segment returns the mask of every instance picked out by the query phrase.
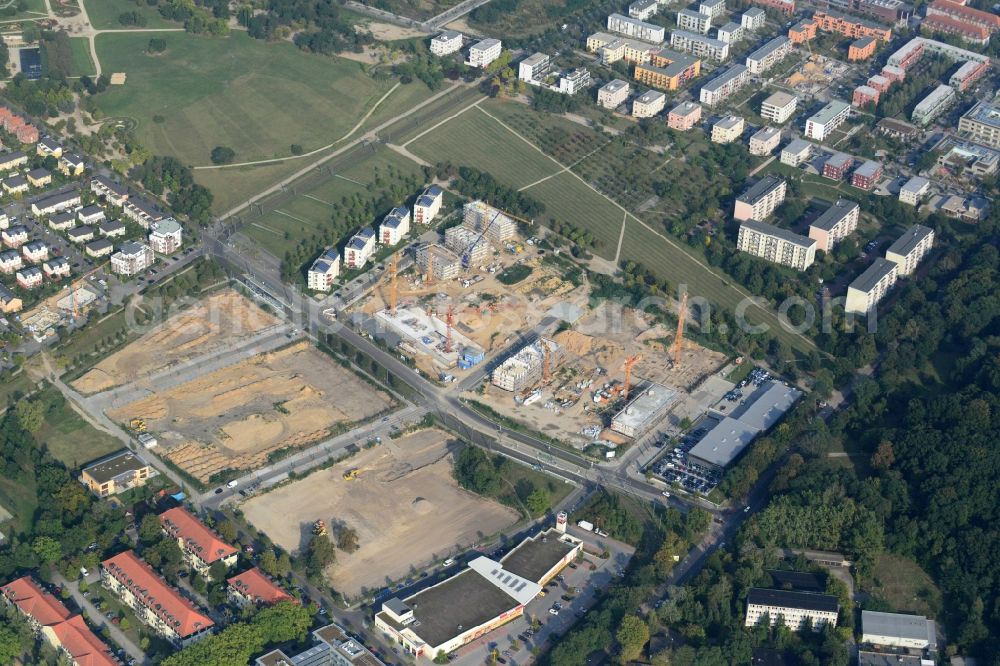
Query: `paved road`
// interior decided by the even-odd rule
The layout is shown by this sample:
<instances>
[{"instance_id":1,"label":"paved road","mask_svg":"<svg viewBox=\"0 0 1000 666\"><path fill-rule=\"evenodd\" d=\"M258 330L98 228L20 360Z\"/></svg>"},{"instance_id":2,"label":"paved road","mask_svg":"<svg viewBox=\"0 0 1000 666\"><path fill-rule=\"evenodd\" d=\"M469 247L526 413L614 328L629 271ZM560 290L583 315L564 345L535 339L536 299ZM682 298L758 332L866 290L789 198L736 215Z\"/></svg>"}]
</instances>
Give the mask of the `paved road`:
<instances>
[{"instance_id":1,"label":"paved road","mask_svg":"<svg viewBox=\"0 0 1000 666\"><path fill-rule=\"evenodd\" d=\"M432 31L439 29L451 22L469 13L479 7L488 3L491 0L464 0L464 1L428 20L423 24L425 30Z\"/></svg>"},{"instance_id":2,"label":"paved road","mask_svg":"<svg viewBox=\"0 0 1000 666\"><path fill-rule=\"evenodd\" d=\"M80 591L78 581L67 581L58 570L53 569L53 582L62 587L69 590L71 597L81 609L83 613L93 627L98 629L107 628L112 640L123 649L130 658L134 659L140 664L146 664L148 661L143 651L124 634L119 627L111 623Z\"/></svg>"}]
</instances>

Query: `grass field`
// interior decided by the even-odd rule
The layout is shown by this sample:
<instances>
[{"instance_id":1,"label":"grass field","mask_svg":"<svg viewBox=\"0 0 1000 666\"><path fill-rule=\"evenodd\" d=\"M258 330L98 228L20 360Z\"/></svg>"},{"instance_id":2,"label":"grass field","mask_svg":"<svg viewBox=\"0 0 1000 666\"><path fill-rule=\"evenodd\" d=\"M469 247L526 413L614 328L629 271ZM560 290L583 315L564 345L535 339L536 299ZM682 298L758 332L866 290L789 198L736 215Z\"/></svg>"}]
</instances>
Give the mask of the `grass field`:
<instances>
[{"instance_id":1,"label":"grass field","mask_svg":"<svg viewBox=\"0 0 1000 666\"><path fill-rule=\"evenodd\" d=\"M941 594L929 576L913 560L884 552L877 560L873 577L874 583L871 591L873 595L880 597L889 603L896 611L920 614L930 617L939 617L941 610Z\"/></svg>"},{"instance_id":2,"label":"grass field","mask_svg":"<svg viewBox=\"0 0 1000 666\"><path fill-rule=\"evenodd\" d=\"M38 397L51 405L47 411L45 421L40 430L35 433L36 440L45 446L54 457L62 462L72 471L86 463L123 448L123 443L118 439L96 429L85 421L65 400L56 389L50 388L40 393Z\"/></svg>"},{"instance_id":3,"label":"grass field","mask_svg":"<svg viewBox=\"0 0 1000 666\"><path fill-rule=\"evenodd\" d=\"M267 43L237 32L226 38L211 38L180 32L163 34L169 49L161 56L145 55L149 34L107 33L97 37L97 48L105 72L127 72L127 85L112 88L96 98L100 109L109 117L130 117L136 121L139 139L155 154L172 155L191 165L209 165L211 149L222 144L235 150L237 162L290 156L290 145L299 144L307 152L339 140L393 84L376 82L364 73L359 63L337 58L307 54L286 43Z\"/></svg>"},{"instance_id":4,"label":"grass field","mask_svg":"<svg viewBox=\"0 0 1000 666\"><path fill-rule=\"evenodd\" d=\"M287 251L297 246L302 238L312 234L318 226L329 221L332 214L331 204L340 202L343 197L362 192L367 192L369 185L373 185L377 175L384 178L390 167L406 174L417 173L420 169L415 163L386 148L382 148L370 156L346 168L309 189L298 192L296 196L273 211L243 228L242 233L279 258Z\"/></svg>"},{"instance_id":5,"label":"grass field","mask_svg":"<svg viewBox=\"0 0 1000 666\"><path fill-rule=\"evenodd\" d=\"M141 26L123 26L117 18L124 12L136 12L147 19L144 28L162 28L181 27L180 24L166 20L160 14L155 6L150 6L145 2L137 3L126 0L86 0L87 13L94 28L99 29L126 29L130 27L138 28Z\"/></svg>"},{"instance_id":6,"label":"grass field","mask_svg":"<svg viewBox=\"0 0 1000 666\"><path fill-rule=\"evenodd\" d=\"M470 165L486 171L507 184L517 188L523 187L558 171L559 166L519 139L497 122L476 109L471 109L408 145L410 151L431 163L449 161L457 165Z\"/></svg>"},{"instance_id":7,"label":"grass field","mask_svg":"<svg viewBox=\"0 0 1000 666\"><path fill-rule=\"evenodd\" d=\"M27 0L27 6L25 10L16 12L13 16L6 16L2 18L6 22L27 19L41 19L47 17L47 9L44 0ZM14 2L12 4L16 5L18 3ZM4 2L3 5L9 4Z\"/></svg>"},{"instance_id":8,"label":"grass field","mask_svg":"<svg viewBox=\"0 0 1000 666\"><path fill-rule=\"evenodd\" d=\"M624 214L617 206L589 188L571 173L561 173L543 182L526 189L525 193L545 204L546 210L543 216L550 216L556 219L590 231L596 239L595 253L608 259L614 259L621 230Z\"/></svg>"},{"instance_id":9,"label":"grass field","mask_svg":"<svg viewBox=\"0 0 1000 666\"><path fill-rule=\"evenodd\" d=\"M92 76L96 75L96 68L92 60L89 49L89 40L82 37L70 37L69 42L72 56L73 66L72 76L81 76L85 75Z\"/></svg>"},{"instance_id":10,"label":"grass field","mask_svg":"<svg viewBox=\"0 0 1000 666\"><path fill-rule=\"evenodd\" d=\"M34 388L35 384L31 379L26 371L22 369L10 378L0 383L0 409L5 409L13 400L18 395L28 393Z\"/></svg>"}]
</instances>

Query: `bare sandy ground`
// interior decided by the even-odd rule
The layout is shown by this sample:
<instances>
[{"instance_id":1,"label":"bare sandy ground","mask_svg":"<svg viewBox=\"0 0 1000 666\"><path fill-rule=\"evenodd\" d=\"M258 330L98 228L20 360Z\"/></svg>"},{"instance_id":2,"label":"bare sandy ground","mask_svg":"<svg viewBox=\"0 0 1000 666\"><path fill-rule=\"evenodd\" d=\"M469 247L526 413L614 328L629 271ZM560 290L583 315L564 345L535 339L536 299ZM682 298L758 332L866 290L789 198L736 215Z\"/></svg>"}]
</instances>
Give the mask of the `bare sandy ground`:
<instances>
[{"instance_id":1,"label":"bare sandy ground","mask_svg":"<svg viewBox=\"0 0 1000 666\"><path fill-rule=\"evenodd\" d=\"M350 598L405 577L433 560L470 545L515 523L519 517L516 511L463 490L452 477L452 456L447 447L447 436L438 430L425 430L365 451L329 469L314 473L307 478L248 501L242 506L247 519L285 549L296 551L304 544L316 519L325 520L334 532L340 524L356 529L360 547L353 553L338 552L338 560L326 573L333 588ZM361 470L355 481L344 480L343 473L352 467Z\"/></svg>"},{"instance_id":2,"label":"bare sandy ground","mask_svg":"<svg viewBox=\"0 0 1000 666\"><path fill-rule=\"evenodd\" d=\"M103 360L71 385L83 394L97 393L138 379L201 355L238 345L240 341L278 323L278 319L264 311L251 301L232 290L226 290L208 297L195 306L173 316L125 348Z\"/></svg>"},{"instance_id":3,"label":"bare sandy ground","mask_svg":"<svg viewBox=\"0 0 1000 666\"><path fill-rule=\"evenodd\" d=\"M150 431L156 433L161 445L168 449L166 457L200 480L207 481L214 473L226 468L251 469L262 466L271 452L288 447L300 448L328 438L338 424L351 423L373 416L393 406L393 400L332 361L305 341L273 352L258 355L166 390L155 393L108 413L111 418L124 423L136 417L145 419Z\"/></svg>"}]
</instances>

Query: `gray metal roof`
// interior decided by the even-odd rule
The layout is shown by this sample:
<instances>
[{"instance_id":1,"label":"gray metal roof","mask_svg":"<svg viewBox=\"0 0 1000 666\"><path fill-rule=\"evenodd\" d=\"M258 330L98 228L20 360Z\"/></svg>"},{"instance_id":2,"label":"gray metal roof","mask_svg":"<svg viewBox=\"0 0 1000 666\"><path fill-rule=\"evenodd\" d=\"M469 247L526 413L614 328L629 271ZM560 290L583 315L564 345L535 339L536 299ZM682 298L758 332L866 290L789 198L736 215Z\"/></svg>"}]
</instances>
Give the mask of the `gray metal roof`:
<instances>
[{"instance_id":1,"label":"gray metal roof","mask_svg":"<svg viewBox=\"0 0 1000 666\"><path fill-rule=\"evenodd\" d=\"M862 610L862 624L863 634L867 636L887 636L909 640L926 640L932 644L936 643L936 634L934 622L922 616Z\"/></svg>"},{"instance_id":2,"label":"gray metal roof","mask_svg":"<svg viewBox=\"0 0 1000 666\"><path fill-rule=\"evenodd\" d=\"M765 431L772 427L802 396L802 392L795 388L784 386L781 382L774 381L764 384L752 393L745 403L735 410L730 416L743 424L758 431Z\"/></svg>"},{"instance_id":3,"label":"gray metal roof","mask_svg":"<svg viewBox=\"0 0 1000 666\"><path fill-rule=\"evenodd\" d=\"M757 435L757 431L731 417L726 417L712 429L689 451L688 455L719 467L724 467L734 460L753 439Z\"/></svg>"}]
</instances>

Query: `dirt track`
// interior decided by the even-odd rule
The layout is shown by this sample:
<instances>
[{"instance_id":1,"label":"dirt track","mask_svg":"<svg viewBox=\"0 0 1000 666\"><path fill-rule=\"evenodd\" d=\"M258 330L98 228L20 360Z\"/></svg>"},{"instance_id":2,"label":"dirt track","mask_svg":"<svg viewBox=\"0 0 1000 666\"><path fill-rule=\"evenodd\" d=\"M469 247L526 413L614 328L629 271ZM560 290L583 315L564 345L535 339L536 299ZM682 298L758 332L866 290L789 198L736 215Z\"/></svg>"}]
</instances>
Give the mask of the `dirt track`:
<instances>
[{"instance_id":1,"label":"dirt track","mask_svg":"<svg viewBox=\"0 0 1000 666\"><path fill-rule=\"evenodd\" d=\"M97 393L161 371L184 361L228 347L237 346L243 339L280 322L275 317L265 312L254 303L232 290L225 290L209 297L192 307L169 318L162 324L118 352L103 360L71 385L83 394Z\"/></svg>"},{"instance_id":2,"label":"dirt track","mask_svg":"<svg viewBox=\"0 0 1000 666\"><path fill-rule=\"evenodd\" d=\"M158 392L108 413L111 418L124 423L135 417L143 418L167 451L166 457L203 482L225 468L252 469L265 464L270 453L286 447L300 448L328 438L339 424L352 423L377 414L394 405L390 397L368 385L350 371L341 367L307 343L303 342L276 351L256 356L164 391Z\"/></svg>"},{"instance_id":3,"label":"dirt track","mask_svg":"<svg viewBox=\"0 0 1000 666\"><path fill-rule=\"evenodd\" d=\"M446 434L428 429L365 451L327 470L315 473L305 479L250 500L243 507L247 519L285 549L296 552L305 541L315 520L324 519L335 531L338 524L355 528L359 537L359 550L349 554L338 550L338 561L326 572L333 587L349 598L407 576L411 571L503 529L519 520L516 511L462 490L452 476L452 456L446 447ZM359 478L349 482L342 474L350 468L360 468Z\"/></svg>"}]
</instances>

